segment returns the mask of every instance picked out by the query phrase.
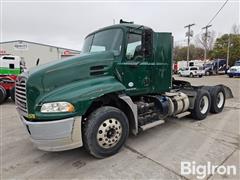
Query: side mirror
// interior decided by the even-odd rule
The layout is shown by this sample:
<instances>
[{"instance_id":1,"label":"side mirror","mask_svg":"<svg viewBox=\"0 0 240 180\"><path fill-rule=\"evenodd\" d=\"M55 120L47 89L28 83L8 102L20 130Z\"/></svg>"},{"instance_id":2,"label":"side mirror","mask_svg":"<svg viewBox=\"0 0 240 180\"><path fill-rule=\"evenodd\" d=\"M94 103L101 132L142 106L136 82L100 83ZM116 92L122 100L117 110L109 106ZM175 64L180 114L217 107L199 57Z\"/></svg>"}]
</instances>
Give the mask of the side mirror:
<instances>
[{"instance_id":1,"label":"side mirror","mask_svg":"<svg viewBox=\"0 0 240 180\"><path fill-rule=\"evenodd\" d=\"M151 56L152 55L153 47L153 31L150 29L146 29L143 31L142 38L142 51L144 56L147 57Z\"/></svg>"},{"instance_id":2,"label":"side mirror","mask_svg":"<svg viewBox=\"0 0 240 180\"><path fill-rule=\"evenodd\" d=\"M36 66L38 66L40 59L38 58L36 62Z\"/></svg>"}]
</instances>

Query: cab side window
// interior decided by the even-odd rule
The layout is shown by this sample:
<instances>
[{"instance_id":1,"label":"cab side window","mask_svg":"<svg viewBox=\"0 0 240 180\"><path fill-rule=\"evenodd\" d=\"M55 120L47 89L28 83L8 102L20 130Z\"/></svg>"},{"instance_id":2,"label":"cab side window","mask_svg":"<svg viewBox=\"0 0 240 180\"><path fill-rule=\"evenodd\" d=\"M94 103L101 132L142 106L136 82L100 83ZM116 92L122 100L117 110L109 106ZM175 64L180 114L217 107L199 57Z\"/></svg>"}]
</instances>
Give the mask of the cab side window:
<instances>
[{"instance_id":1,"label":"cab side window","mask_svg":"<svg viewBox=\"0 0 240 180\"><path fill-rule=\"evenodd\" d=\"M137 59L142 57L142 38L141 34L129 33L128 36L127 42L126 57L127 61L136 61Z\"/></svg>"}]
</instances>

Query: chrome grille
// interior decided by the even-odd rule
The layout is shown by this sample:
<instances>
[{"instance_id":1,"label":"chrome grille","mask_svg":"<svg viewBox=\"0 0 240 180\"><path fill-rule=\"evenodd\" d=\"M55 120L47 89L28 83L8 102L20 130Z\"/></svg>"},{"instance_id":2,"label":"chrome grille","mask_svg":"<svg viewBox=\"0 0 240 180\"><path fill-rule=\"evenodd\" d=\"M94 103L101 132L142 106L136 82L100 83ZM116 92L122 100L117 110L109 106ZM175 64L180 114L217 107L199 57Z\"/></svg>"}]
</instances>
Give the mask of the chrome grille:
<instances>
[{"instance_id":1,"label":"chrome grille","mask_svg":"<svg viewBox=\"0 0 240 180\"><path fill-rule=\"evenodd\" d=\"M18 77L16 81L15 90L15 101L16 105L19 110L23 115L27 115L28 113L27 106L26 89L26 79L22 77Z\"/></svg>"}]
</instances>

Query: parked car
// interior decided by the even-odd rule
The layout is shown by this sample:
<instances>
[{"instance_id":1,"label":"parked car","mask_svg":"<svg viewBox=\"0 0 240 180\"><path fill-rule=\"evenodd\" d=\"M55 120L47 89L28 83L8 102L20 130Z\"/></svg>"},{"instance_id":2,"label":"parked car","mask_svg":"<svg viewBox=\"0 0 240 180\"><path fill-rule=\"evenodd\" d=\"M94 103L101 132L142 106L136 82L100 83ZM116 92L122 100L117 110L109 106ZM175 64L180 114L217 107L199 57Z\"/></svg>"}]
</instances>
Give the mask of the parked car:
<instances>
[{"instance_id":1,"label":"parked car","mask_svg":"<svg viewBox=\"0 0 240 180\"><path fill-rule=\"evenodd\" d=\"M175 74L179 72L179 70L180 70L188 66L191 67L195 66L196 67L203 67L204 61L200 60L190 60L187 64L187 61L185 60L181 60L183 61L179 61L175 63L174 63L173 67L173 71Z\"/></svg>"},{"instance_id":2,"label":"parked car","mask_svg":"<svg viewBox=\"0 0 240 180\"><path fill-rule=\"evenodd\" d=\"M240 60L239 60L235 62L235 65L230 68L227 72L227 73L230 78L233 77L240 77Z\"/></svg>"},{"instance_id":3,"label":"parked car","mask_svg":"<svg viewBox=\"0 0 240 180\"><path fill-rule=\"evenodd\" d=\"M235 66L240 66L240 60L237 60L234 65Z\"/></svg>"},{"instance_id":4,"label":"parked car","mask_svg":"<svg viewBox=\"0 0 240 180\"><path fill-rule=\"evenodd\" d=\"M196 77L196 76L198 77L202 77L205 73L203 69L199 67L196 67L192 66L194 67L183 68L179 70L179 75L181 76Z\"/></svg>"}]
</instances>

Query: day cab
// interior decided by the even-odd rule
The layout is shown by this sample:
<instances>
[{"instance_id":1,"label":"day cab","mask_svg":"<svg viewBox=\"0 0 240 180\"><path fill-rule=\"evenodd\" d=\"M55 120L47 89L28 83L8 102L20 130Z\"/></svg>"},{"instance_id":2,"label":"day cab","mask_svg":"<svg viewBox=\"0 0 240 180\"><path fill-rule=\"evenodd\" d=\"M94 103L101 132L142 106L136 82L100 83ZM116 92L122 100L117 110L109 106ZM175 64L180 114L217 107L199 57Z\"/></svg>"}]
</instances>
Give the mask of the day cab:
<instances>
[{"instance_id":1,"label":"day cab","mask_svg":"<svg viewBox=\"0 0 240 180\"><path fill-rule=\"evenodd\" d=\"M221 85L208 89L214 89L214 100L209 91L200 87L193 87L188 82L177 81L172 78L172 56L173 38L171 33L164 33L154 32L150 27L128 23L121 23L106 27L89 34L85 39L81 55L39 66L28 71L19 76L16 83L16 106L25 128L34 144L40 149L48 151L59 151L71 149L83 146L89 152L96 157L103 158L117 153L123 145L130 132L136 135L140 132L165 122L166 118L170 116L181 117L191 114L196 119L204 119L210 110L215 113L221 112L225 102L225 92Z\"/></svg>"}]
</instances>

